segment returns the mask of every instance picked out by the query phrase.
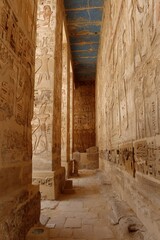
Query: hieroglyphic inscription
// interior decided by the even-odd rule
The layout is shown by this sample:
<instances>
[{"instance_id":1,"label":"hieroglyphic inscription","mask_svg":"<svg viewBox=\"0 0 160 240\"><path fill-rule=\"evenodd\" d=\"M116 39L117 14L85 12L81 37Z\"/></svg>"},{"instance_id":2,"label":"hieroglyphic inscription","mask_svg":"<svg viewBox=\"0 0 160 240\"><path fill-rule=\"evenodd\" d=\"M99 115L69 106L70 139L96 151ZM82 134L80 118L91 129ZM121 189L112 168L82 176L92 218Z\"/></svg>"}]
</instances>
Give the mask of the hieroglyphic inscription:
<instances>
[{"instance_id":1,"label":"hieroglyphic inscription","mask_svg":"<svg viewBox=\"0 0 160 240\"><path fill-rule=\"evenodd\" d=\"M133 145L132 141L131 143L127 142L129 143L120 144L119 147L119 159L120 163L125 169L125 170L133 176L135 175L135 165L134 158Z\"/></svg>"},{"instance_id":2,"label":"hieroglyphic inscription","mask_svg":"<svg viewBox=\"0 0 160 240\"><path fill-rule=\"evenodd\" d=\"M158 149L157 149L156 145L156 141L155 137L150 137L152 138L141 139L134 142L135 161L136 163L136 171L138 171L147 175L154 176L152 177L156 177L156 158Z\"/></svg>"},{"instance_id":3,"label":"hieroglyphic inscription","mask_svg":"<svg viewBox=\"0 0 160 240\"><path fill-rule=\"evenodd\" d=\"M144 138L144 140L135 141L134 144L134 153L135 161L136 171L138 171L145 174L148 174L148 149L147 142Z\"/></svg>"},{"instance_id":4,"label":"hieroglyphic inscription","mask_svg":"<svg viewBox=\"0 0 160 240\"><path fill-rule=\"evenodd\" d=\"M54 179L53 181L53 178L49 178L47 177L45 178L33 178L32 181L33 179L33 184L40 185L44 185L50 187L52 187Z\"/></svg>"},{"instance_id":5,"label":"hieroglyphic inscription","mask_svg":"<svg viewBox=\"0 0 160 240\"><path fill-rule=\"evenodd\" d=\"M156 164L155 162L156 166L156 178L160 180L160 135L157 135L156 138Z\"/></svg>"},{"instance_id":6,"label":"hieroglyphic inscription","mask_svg":"<svg viewBox=\"0 0 160 240\"><path fill-rule=\"evenodd\" d=\"M147 138L148 152L148 174L154 177L156 176L156 141L154 137L150 138Z\"/></svg>"},{"instance_id":7,"label":"hieroglyphic inscription","mask_svg":"<svg viewBox=\"0 0 160 240\"><path fill-rule=\"evenodd\" d=\"M9 160L15 162L25 160L31 160L31 128L30 124L32 116L33 90L33 85L34 51L34 46L35 42L27 34L27 29L23 28L23 19L21 19L20 15L16 16L17 12L17 0L14 7L13 2L1 0L0 5L0 121L3 125L2 134L2 139L1 154L3 162L3 165L8 164ZM30 13L31 8L26 10L29 14L28 17L34 26L36 4L28 0L27 3L32 5L32 10ZM35 39L35 32L33 35L33 39ZM24 144L20 143L22 140ZM14 144L11 144L12 140Z\"/></svg>"},{"instance_id":8,"label":"hieroglyphic inscription","mask_svg":"<svg viewBox=\"0 0 160 240\"><path fill-rule=\"evenodd\" d=\"M76 86L74 98L75 98L74 103L74 151L76 151L85 152L87 148L88 148L95 145L95 108L94 104L95 104L94 83L90 83L86 84L85 83L81 83Z\"/></svg>"}]
</instances>

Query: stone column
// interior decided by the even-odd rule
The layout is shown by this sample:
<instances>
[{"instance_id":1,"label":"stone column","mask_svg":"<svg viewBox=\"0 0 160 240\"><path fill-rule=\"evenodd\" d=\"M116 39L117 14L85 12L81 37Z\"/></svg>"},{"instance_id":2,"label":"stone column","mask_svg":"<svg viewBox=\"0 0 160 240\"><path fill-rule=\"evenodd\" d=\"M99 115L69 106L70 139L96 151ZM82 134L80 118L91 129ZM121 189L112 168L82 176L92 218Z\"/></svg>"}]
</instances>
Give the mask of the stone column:
<instances>
[{"instance_id":1,"label":"stone column","mask_svg":"<svg viewBox=\"0 0 160 240\"><path fill-rule=\"evenodd\" d=\"M72 161L73 159L73 85L74 87L73 82L73 76L72 65L70 61L70 120L69 118L70 126L70 157L69 172L69 176L71 176L73 174L74 170L74 162Z\"/></svg>"},{"instance_id":2,"label":"stone column","mask_svg":"<svg viewBox=\"0 0 160 240\"><path fill-rule=\"evenodd\" d=\"M70 63L68 47L66 34L65 31L65 27L64 25L63 34L63 39L62 62L63 71L62 74L62 100L61 111L62 115L61 136L61 160L62 166L64 166L66 170L66 177L69 177L70 173L69 175L70 169L69 171L70 165L70 120L69 122L70 114Z\"/></svg>"},{"instance_id":3,"label":"stone column","mask_svg":"<svg viewBox=\"0 0 160 240\"><path fill-rule=\"evenodd\" d=\"M70 159L74 158L73 157L73 86L74 88L73 79L73 75L72 66L70 62Z\"/></svg>"},{"instance_id":4,"label":"stone column","mask_svg":"<svg viewBox=\"0 0 160 240\"><path fill-rule=\"evenodd\" d=\"M24 1L15 0L13 1L0 0L0 5L0 240L13 239L20 240L25 239L25 237L30 228L39 221L40 209L40 195L38 187L32 185L32 139L31 124L33 105L34 66L35 46L35 33L37 6L37 2L32 0Z\"/></svg>"},{"instance_id":5,"label":"stone column","mask_svg":"<svg viewBox=\"0 0 160 240\"><path fill-rule=\"evenodd\" d=\"M61 191L65 180L64 168L61 167L61 99L62 77L62 25L63 21L62 0L44 0L43 2L39 0L38 4L37 27L37 39L36 62L35 98L34 116L33 123L33 182L40 184L40 189L43 199L56 199Z\"/></svg>"}]
</instances>

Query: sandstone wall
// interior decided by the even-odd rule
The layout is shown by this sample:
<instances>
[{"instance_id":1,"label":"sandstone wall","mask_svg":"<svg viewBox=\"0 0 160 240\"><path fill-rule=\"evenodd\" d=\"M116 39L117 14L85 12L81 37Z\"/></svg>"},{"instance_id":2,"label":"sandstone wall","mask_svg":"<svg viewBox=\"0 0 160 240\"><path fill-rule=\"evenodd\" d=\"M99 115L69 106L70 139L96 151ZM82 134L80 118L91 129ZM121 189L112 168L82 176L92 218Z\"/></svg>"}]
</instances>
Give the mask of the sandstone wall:
<instances>
[{"instance_id":1,"label":"sandstone wall","mask_svg":"<svg viewBox=\"0 0 160 240\"><path fill-rule=\"evenodd\" d=\"M30 0L26 1L14 0L1 0L0 3L0 239L17 240L22 240L31 226L39 220L40 198L38 191L38 188L31 186L32 178L32 152L31 129L31 120L33 116L33 93L34 83L35 29L35 24L37 9L37 5L36 1Z\"/></svg>"},{"instance_id":2,"label":"sandstone wall","mask_svg":"<svg viewBox=\"0 0 160 240\"><path fill-rule=\"evenodd\" d=\"M159 69L160 61L160 1L148 0L136 1L126 0L117 1L115 0L105 1L101 43L98 60L96 88L96 119L97 145L100 151L100 164L110 175L121 197L126 199L142 221L158 240L160 233L159 211L160 207L160 143L160 73Z\"/></svg>"},{"instance_id":3,"label":"sandstone wall","mask_svg":"<svg viewBox=\"0 0 160 240\"><path fill-rule=\"evenodd\" d=\"M74 140L74 151L85 152L87 148L94 146L95 146L95 85L96 84L92 83L75 82L74 95L74 124L73 122L74 134L73 138Z\"/></svg>"}]
</instances>

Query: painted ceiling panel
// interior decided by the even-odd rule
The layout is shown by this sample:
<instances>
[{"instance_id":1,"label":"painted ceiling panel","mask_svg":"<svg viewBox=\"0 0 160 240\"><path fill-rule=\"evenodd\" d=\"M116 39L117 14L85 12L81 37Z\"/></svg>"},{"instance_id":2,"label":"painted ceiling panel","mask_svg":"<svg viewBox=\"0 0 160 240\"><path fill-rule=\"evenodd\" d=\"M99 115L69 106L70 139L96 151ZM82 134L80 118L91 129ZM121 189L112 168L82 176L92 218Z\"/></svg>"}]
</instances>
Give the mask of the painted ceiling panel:
<instances>
[{"instance_id":1,"label":"painted ceiling panel","mask_svg":"<svg viewBox=\"0 0 160 240\"><path fill-rule=\"evenodd\" d=\"M85 50L90 51L97 51L98 49L99 44L97 43L89 44L91 43L87 44L89 43L85 44L83 43L80 43L76 44L72 44L71 46L71 50L74 51L87 51Z\"/></svg>"},{"instance_id":2,"label":"painted ceiling panel","mask_svg":"<svg viewBox=\"0 0 160 240\"><path fill-rule=\"evenodd\" d=\"M81 35L85 36L91 34L93 34L94 35L99 33L101 28L101 27L100 23L96 24L98 23L90 24L84 24L86 25L82 24L72 23L72 24L70 23L68 27L70 36L77 36Z\"/></svg>"},{"instance_id":3,"label":"painted ceiling panel","mask_svg":"<svg viewBox=\"0 0 160 240\"><path fill-rule=\"evenodd\" d=\"M98 50L99 46L101 26L103 9L103 0L64 0L67 21L67 25L71 47L73 66L74 75L77 81L91 81L95 80L96 72L96 67Z\"/></svg>"},{"instance_id":4,"label":"painted ceiling panel","mask_svg":"<svg viewBox=\"0 0 160 240\"><path fill-rule=\"evenodd\" d=\"M85 42L88 43L86 42L98 43L100 39L100 36L98 35L92 36L88 35L90 36L86 35L82 35L84 36L70 37L70 42L71 44L76 43Z\"/></svg>"},{"instance_id":5,"label":"painted ceiling panel","mask_svg":"<svg viewBox=\"0 0 160 240\"><path fill-rule=\"evenodd\" d=\"M78 22L82 23L87 21L89 22L93 21L91 22L101 21L102 11L102 9L86 9L88 10L83 10L67 11L68 20L71 22Z\"/></svg>"},{"instance_id":6,"label":"painted ceiling panel","mask_svg":"<svg viewBox=\"0 0 160 240\"><path fill-rule=\"evenodd\" d=\"M73 54L73 58L77 57L81 58L86 57L97 57L97 52L95 51L90 52L92 51L88 52L90 51L82 51L80 52L79 50L78 52L74 52Z\"/></svg>"},{"instance_id":7,"label":"painted ceiling panel","mask_svg":"<svg viewBox=\"0 0 160 240\"><path fill-rule=\"evenodd\" d=\"M95 7L102 7L103 3L103 0L73 0L75 1L71 0L66 0L65 3L65 8L68 9L86 8Z\"/></svg>"}]
</instances>

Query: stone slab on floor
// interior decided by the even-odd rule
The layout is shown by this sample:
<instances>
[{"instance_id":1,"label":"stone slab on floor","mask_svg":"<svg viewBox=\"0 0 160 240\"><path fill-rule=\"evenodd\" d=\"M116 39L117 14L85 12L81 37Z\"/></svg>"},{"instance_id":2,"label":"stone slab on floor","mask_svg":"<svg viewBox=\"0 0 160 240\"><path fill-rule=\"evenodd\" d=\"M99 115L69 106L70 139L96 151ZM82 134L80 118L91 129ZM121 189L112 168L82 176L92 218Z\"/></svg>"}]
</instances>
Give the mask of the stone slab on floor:
<instances>
[{"instance_id":1,"label":"stone slab on floor","mask_svg":"<svg viewBox=\"0 0 160 240\"><path fill-rule=\"evenodd\" d=\"M52 201L46 200L42 200L41 203L41 210L46 209L54 209L58 206L59 202L60 201Z\"/></svg>"},{"instance_id":2,"label":"stone slab on floor","mask_svg":"<svg viewBox=\"0 0 160 240\"><path fill-rule=\"evenodd\" d=\"M66 228L81 228L82 224L82 220L78 218L67 218L67 219L64 226Z\"/></svg>"},{"instance_id":3,"label":"stone slab on floor","mask_svg":"<svg viewBox=\"0 0 160 240\"><path fill-rule=\"evenodd\" d=\"M45 215L41 214L40 219L40 223L45 226L49 220L51 218Z\"/></svg>"}]
</instances>

